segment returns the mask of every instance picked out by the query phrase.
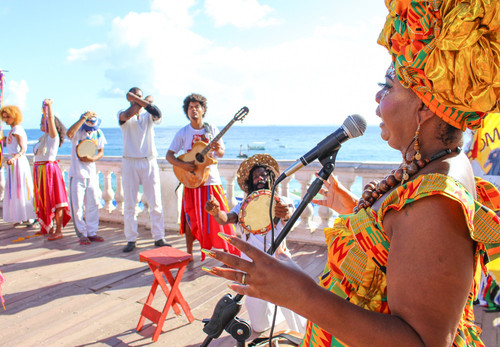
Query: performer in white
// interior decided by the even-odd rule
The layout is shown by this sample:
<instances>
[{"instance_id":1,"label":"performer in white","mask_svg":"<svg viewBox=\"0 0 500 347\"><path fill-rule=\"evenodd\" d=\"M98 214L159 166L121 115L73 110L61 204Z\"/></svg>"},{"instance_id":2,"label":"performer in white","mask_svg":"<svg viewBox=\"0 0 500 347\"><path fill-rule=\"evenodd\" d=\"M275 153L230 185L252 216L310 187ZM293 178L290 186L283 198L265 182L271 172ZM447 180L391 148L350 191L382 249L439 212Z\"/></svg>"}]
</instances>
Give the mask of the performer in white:
<instances>
[{"instance_id":1,"label":"performer in white","mask_svg":"<svg viewBox=\"0 0 500 347\"><path fill-rule=\"evenodd\" d=\"M123 137L122 179L124 195L124 231L127 243L122 251L129 252L135 248L138 235L138 229L136 209L139 187L142 184L144 194L148 203L151 222L151 230L155 246L171 246L164 240L164 219L162 207L159 168L157 162L157 152L154 140L154 125L161 122L161 111L151 101L151 95L147 101L143 99L142 89L135 87L129 90L126 97L130 103L130 107L124 110L120 110L117 114ZM143 106L146 111L141 113Z\"/></svg>"},{"instance_id":2,"label":"performer in white","mask_svg":"<svg viewBox=\"0 0 500 347\"><path fill-rule=\"evenodd\" d=\"M4 222L21 223L26 222L28 226L32 226L29 220L34 220L36 216L33 205L33 181L29 162L26 156L27 144L27 136L25 131L21 124L23 120L23 116L18 106L6 106L0 109L1 120L11 126L11 130L4 139L4 143L8 153L4 160L6 164L6 183L3 204L3 218Z\"/></svg>"},{"instance_id":3,"label":"performer in white","mask_svg":"<svg viewBox=\"0 0 500 347\"><path fill-rule=\"evenodd\" d=\"M270 189L279 173L279 165L270 154L256 154L242 162L237 173L237 178L240 188L248 195L258 190L265 189ZM271 246L271 234L256 234L246 232L239 223L239 213L243 202L238 203L228 214L221 210L217 200L212 198L205 205L206 211L212 215L218 223L223 225L230 223L237 224L237 229L245 241L262 250L267 251ZM263 332L271 327L275 305L257 298L246 296L245 301L252 327L255 332ZM279 201L275 202L275 240L293 213L293 204L286 197L280 197ZM306 325L306 319L285 308L278 307L276 325L286 319L289 329L304 334ZM285 239L275 253L275 257L285 257L291 261L291 254L286 245ZM247 260L251 260L242 252L241 257Z\"/></svg>"},{"instance_id":4,"label":"performer in white","mask_svg":"<svg viewBox=\"0 0 500 347\"><path fill-rule=\"evenodd\" d=\"M69 186L71 211L75 229L80 244L87 245L93 242L101 242L105 239L97 234L99 223L99 201L100 197L99 180L95 162L102 158L104 154L104 147L106 140L101 129L99 129L100 122L95 113L91 111L87 111L68 129L67 136L72 140L71 163L69 173L70 179ZM90 141L95 146L89 146L96 150L91 153L82 156L78 156L77 149L80 144L85 145L86 141Z\"/></svg>"}]
</instances>

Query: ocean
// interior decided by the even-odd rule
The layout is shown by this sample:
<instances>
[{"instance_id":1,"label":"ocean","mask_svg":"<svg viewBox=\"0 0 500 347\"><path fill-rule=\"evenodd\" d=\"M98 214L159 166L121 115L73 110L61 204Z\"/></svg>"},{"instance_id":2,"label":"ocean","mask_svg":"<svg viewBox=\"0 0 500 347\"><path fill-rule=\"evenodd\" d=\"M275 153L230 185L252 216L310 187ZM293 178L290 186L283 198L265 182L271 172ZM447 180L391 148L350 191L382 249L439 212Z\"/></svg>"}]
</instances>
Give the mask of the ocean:
<instances>
[{"instance_id":1,"label":"ocean","mask_svg":"<svg viewBox=\"0 0 500 347\"><path fill-rule=\"evenodd\" d=\"M277 159L290 160L296 160L306 153L327 136L336 130L340 126L249 126L233 125L223 137L226 149L224 158L238 158L240 154L250 156L257 153L268 153ZM380 137L380 130L378 125L368 126L363 136L346 141L342 146L337 156L337 161L370 161L401 162L401 154L387 145ZM108 144L104 148L104 156L122 156L122 134L120 128L102 128ZM164 158L174 136L180 127L155 127L155 140L158 152L160 158ZM33 146L42 134L39 129L27 129L28 143L28 153L33 153ZM67 139L59 150L59 154L66 155L71 154L71 142ZM4 124L4 137L9 132L10 128Z\"/></svg>"}]
</instances>

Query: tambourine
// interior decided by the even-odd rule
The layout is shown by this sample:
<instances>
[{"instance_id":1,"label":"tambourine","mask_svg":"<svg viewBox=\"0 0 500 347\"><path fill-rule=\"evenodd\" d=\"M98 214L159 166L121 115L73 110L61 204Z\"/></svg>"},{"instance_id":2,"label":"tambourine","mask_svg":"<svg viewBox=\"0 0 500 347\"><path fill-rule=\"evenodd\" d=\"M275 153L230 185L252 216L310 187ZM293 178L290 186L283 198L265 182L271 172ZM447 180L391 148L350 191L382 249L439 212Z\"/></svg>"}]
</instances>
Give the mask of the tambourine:
<instances>
[{"instance_id":1,"label":"tambourine","mask_svg":"<svg viewBox=\"0 0 500 347\"><path fill-rule=\"evenodd\" d=\"M94 157L97 152L97 145L94 141L87 139L83 139L85 140L80 141L76 148L76 153L77 155L80 159L86 157Z\"/></svg>"},{"instance_id":2,"label":"tambourine","mask_svg":"<svg viewBox=\"0 0 500 347\"><path fill-rule=\"evenodd\" d=\"M246 231L253 234L264 234L271 230L271 223L269 219L269 209L271 201L271 191L266 189L261 189L249 194L243 202L238 215L241 227ZM275 201L278 202L280 201L279 197L275 196ZM272 216L274 220L274 210Z\"/></svg>"}]
</instances>

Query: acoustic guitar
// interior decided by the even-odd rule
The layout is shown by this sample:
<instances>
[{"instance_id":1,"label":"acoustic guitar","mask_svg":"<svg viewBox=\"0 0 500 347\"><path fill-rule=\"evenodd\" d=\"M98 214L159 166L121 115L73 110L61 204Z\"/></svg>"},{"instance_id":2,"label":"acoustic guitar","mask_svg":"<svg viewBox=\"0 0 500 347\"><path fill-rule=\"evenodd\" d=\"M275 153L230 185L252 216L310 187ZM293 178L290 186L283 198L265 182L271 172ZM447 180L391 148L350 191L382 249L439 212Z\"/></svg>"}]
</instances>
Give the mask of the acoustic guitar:
<instances>
[{"instance_id":1,"label":"acoustic guitar","mask_svg":"<svg viewBox=\"0 0 500 347\"><path fill-rule=\"evenodd\" d=\"M194 171L187 171L177 166L173 166L174 173L179 180L185 187L192 188L197 188L203 185L209 177L209 166L218 163L215 158L208 156L208 154L211 149L210 144L219 141L231 126L237 121L242 121L249 111L248 107L244 106L234 116L230 122L213 138L209 144L207 144L202 141L198 141L193 144L192 149L188 152L179 156L178 159L184 162L189 162L194 161L196 167Z\"/></svg>"}]
</instances>

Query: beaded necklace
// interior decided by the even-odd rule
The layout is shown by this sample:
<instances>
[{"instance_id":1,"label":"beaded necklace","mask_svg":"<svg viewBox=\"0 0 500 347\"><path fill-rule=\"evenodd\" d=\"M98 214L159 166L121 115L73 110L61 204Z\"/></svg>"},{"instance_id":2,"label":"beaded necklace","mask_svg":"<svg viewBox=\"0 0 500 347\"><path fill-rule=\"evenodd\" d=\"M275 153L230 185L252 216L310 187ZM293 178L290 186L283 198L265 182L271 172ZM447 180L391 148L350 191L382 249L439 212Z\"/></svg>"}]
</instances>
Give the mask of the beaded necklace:
<instances>
[{"instance_id":1,"label":"beaded necklace","mask_svg":"<svg viewBox=\"0 0 500 347\"><path fill-rule=\"evenodd\" d=\"M380 181L376 180L372 181L365 186L362 195L353 211L356 214L360 209L364 209L371 206L383 195L391 189L399 184L404 184L409 178L417 173L421 169L431 162L439 159L453 152L460 153L462 148L458 147L456 149L452 150L448 148L438 152L429 158L422 159L420 155L417 155L410 161L405 160L397 169L393 170L390 174Z\"/></svg>"}]
</instances>

